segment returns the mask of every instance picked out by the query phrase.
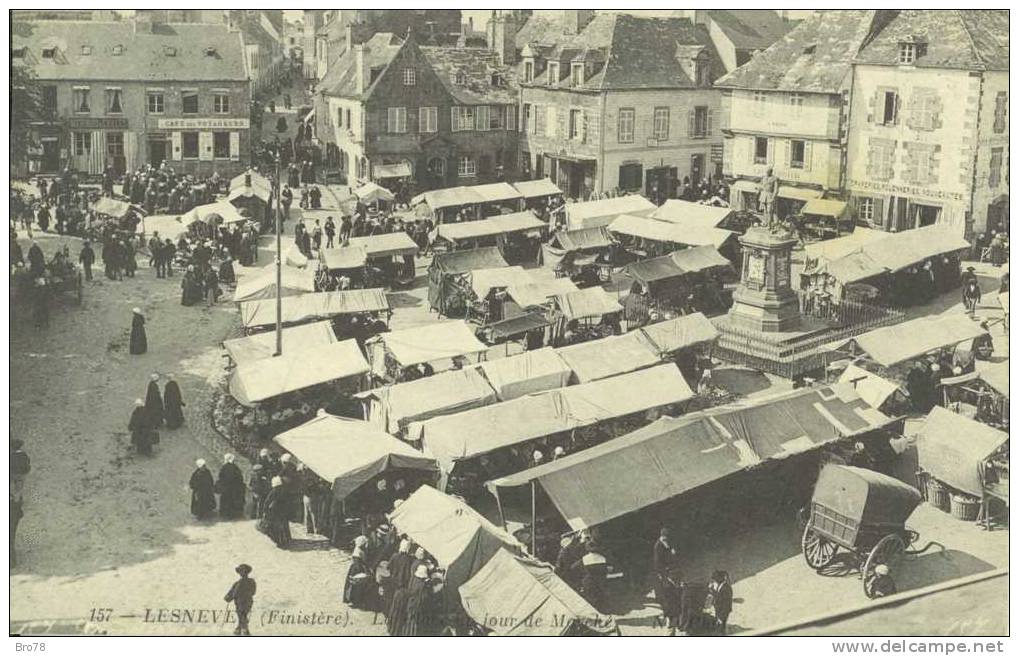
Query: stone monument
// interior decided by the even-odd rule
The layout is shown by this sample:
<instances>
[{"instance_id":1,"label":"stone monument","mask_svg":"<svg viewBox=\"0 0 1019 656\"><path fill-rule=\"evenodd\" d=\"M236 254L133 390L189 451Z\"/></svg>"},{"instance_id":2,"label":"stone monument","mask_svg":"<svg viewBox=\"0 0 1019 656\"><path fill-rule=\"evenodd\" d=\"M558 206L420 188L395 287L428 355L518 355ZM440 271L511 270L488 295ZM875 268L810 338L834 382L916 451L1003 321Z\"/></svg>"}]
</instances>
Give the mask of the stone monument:
<instances>
[{"instance_id":1,"label":"stone monument","mask_svg":"<svg viewBox=\"0 0 1019 656\"><path fill-rule=\"evenodd\" d=\"M748 230L740 239L743 250L743 261L741 282L733 295L733 305L729 311L728 324L735 330L766 333L780 333L796 331L800 324L799 301L791 285L791 252L797 241L796 237L787 231L780 228L755 227Z\"/></svg>"}]
</instances>

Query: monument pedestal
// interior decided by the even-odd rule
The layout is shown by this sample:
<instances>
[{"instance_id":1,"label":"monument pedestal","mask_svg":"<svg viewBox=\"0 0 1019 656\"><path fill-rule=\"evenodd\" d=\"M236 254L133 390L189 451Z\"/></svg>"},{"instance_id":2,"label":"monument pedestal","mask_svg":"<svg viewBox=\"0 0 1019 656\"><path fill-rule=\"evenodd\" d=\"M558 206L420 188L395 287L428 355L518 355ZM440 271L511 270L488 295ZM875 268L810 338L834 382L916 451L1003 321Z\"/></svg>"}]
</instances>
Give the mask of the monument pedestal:
<instances>
[{"instance_id":1,"label":"monument pedestal","mask_svg":"<svg viewBox=\"0 0 1019 656\"><path fill-rule=\"evenodd\" d=\"M800 325L799 301L796 294L791 288L791 250L798 240L787 233L760 227L750 229L740 239L743 249L743 266L741 283L733 295L734 303L728 314L728 325L737 330L753 333L783 333L795 331Z\"/></svg>"}]
</instances>

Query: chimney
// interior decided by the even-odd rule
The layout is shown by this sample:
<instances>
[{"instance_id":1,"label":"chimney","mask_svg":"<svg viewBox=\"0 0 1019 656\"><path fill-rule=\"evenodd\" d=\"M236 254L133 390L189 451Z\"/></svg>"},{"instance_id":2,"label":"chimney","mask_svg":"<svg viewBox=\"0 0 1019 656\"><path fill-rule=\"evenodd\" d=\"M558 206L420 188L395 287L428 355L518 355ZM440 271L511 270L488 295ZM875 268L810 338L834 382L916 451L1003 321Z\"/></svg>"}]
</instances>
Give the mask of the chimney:
<instances>
[{"instance_id":1,"label":"chimney","mask_svg":"<svg viewBox=\"0 0 1019 656\"><path fill-rule=\"evenodd\" d=\"M354 39L354 32L353 23L351 22L346 24L345 29L346 51L350 52L355 44Z\"/></svg>"},{"instance_id":2,"label":"chimney","mask_svg":"<svg viewBox=\"0 0 1019 656\"><path fill-rule=\"evenodd\" d=\"M576 35L580 33L594 17L595 14L594 10L586 9L579 9L575 10L563 10L563 29L565 34L572 35Z\"/></svg>"},{"instance_id":3,"label":"chimney","mask_svg":"<svg viewBox=\"0 0 1019 656\"><path fill-rule=\"evenodd\" d=\"M356 85L358 93L364 93L367 88L371 83L371 74L368 61L366 55L371 51L367 49L364 44L354 44L353 50Z\"/></svg>"},{"instance_id":4,"label":"chimney","mask_svg":"<svg viewBox=\"0 0 1019 656\"><path fill-rule=\"evenodd\" d=\"M489 18L488 30L488 48L498 55L501 64L511 66L515 64L516 46L515 47L516 24L514 19L511 15L503 14Z\"/></svg>"}]
</instances>

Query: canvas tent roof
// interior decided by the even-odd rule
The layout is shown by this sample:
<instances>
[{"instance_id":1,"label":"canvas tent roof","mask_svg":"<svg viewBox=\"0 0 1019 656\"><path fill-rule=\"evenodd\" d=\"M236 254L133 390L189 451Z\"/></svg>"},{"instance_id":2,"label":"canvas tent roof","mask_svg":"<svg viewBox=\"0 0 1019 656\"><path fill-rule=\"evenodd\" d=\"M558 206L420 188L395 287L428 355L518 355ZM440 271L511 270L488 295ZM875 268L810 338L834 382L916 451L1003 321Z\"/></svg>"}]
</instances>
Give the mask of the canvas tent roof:
<instances>
[{"instance_id":1,"label":"canvas tent roof","mask_svg":"<svg viewBox=\"0 0 1019 656\"><path fill-rule=\"evenodd\" d=\"M332 248L322 249L321 254L321 259L327 269L334 270L354 269L366 266L368 255L363 246L358 246L348 245Z\"/></svg>"},{"instance_id":2,"label":"canvas tent roof","mask_svg":"<svg viewBox=\"0 0 1019 656\"><path fill-rule=\"evenodd\" d=\"M475 204L483 202L483 198L470 187L454 187L423 192L412 199L412 205L416 205L422 202L426 203L432 211L451 207L456 207Z\"/></svg>"},{"instance_id":3,"label":"canvas tent roof","mask_svg":"<svg viewBox=\"0 0 1019 656\"><path fill-rule=\"evenodd\" d=\"M569 382L572 371L550 346L501 359L486 361L477 366L483 373L498 396L499 401L507 401L528 394L565 387Z\"/></svg>"},{"instance_id":4,"label":"canvas tent roof","mask_svg":"<svg viewBox=\"0 0 1019 656\"><path fill-rule=\"evenodd\" d=\"M323 321L287 328L281 331L283 352L289 355L297 352L321 348L337 341L330 321ZM238 366L273 356L277 342L275 332L266 332L258 334L227 340L222 343L232 359Z\"/></svg>"},{"instance_id":5,"label":"canvas tent roof","mask_svg":"<svg viewBox=\"0 0 1019 656\"><path fill-rule=\"evenodd\" d=\"M734 233L730 231L708 226L680 224L627 214L623 214L617 217L608 227L610 232L662 242L693 246L711 245L717 248L722 246Z\"/></svg>"},{"instance_id":6,"label":"canvas tent roof","mask_svg":"<svg viewBox=\"0 0 1019 656\"><path fill-rule=\"evenodd\" d=\"M777 196L788 199L805 201L809 201L813 199L820 199L824 192L819 190L803 188L792 186L779 186L777 192Z\"/></svg>"},{"instance_id":7,"label":"canvas tent roof","mask_svg":"<svg viewBox=\"0 0 1019 656\"><path fill-rule=\"evenodd\" d=\"M456 414L436 417L410 426L408 432L409 439L421 440L425 450L433 454L447 471L458 460L476 457L502 448L617 417L689 399L692 394L674 365L669 364L609 379L535 394Z\"/></svg>"},{"instance_id":8,"label":"canvas tent roof","mask_svg":"<svg viewBox=\"0 0 1019 656\"><path fill-rule=\"evenodd\" d=\"M929 258L968 249L969 243L949 228L941 225L933 225L889 234L883 238L868 241L855 251L828 263L826 267L828 274L845 284L859 281L886 272L896 272L920 263Z\"/></svg>"},{"instance_id":9,"label":"canvas tent roof","mask_svg":"<svg viewBox=\"0 0 1019 656\"><path fill-rule=\"evenodd\" d=\"M512 285L526 285L532 281L531 275L520 266L511 266L495 268L477 269L469 272L470 284L477 297L483 299L488 296L492 289L508 287Z\"/></svg>"},{"instance_id":10,"label":"canvas tent roof","mask_svg":"<svg viewBox=\"0 0 1019 656\"><path fill-rule=\"evenodd\" d=\"M1009 359L1003 361L978 370L979 377L986 383L1006 398L1009 398Z\"/></svg>"},{"instance_id":11,"label":"canvas tent roof","mask_svg":"<svg viewBox=\"0 0 1019 656\"><path fill-rule=\"evenodd\" d=\"M650 349L631 332L624 335L606 337L601 339L575 344L557 349L557 354L567 366L571 368L577 381L584 383L659 364L658 353Z\"/></svg>"},{"instance_id":12,"label":"canvas tent roof","mask_svg":"<svg viewBox=\"0 0 1019 656\"><path fill-rule=\"evenodd\" d=\"M542 178L534 180L525 180L513 183L512 185L520 195L526 198L535 198L552 195L562 194L561 189L548 178Z\"/></svg>"},{"instance_id":13,"label":"canvas tent roof","mask_svg":"<svg viewBox=\"0 0 1019 656\"><path fill-rule=\"evenodd\" d=\"M842 201L825 199L811 199L806 202L799 212L805 214L841 218L846 212L847 208L847 204Z\"/></svg>"},{"instance_id":14,"label":"canvas tent roof","mask_svg":"<svg viewBox=\"0 0 1019 656\"><path fill-rule=\"evenodd\" d=\"M217 216L223 224L228 224L242 222L246 220L240 213L236 207L228 202L220 201L195 207L186 213L182 215L180 221L182 225L187 226L197 221L207 223L211 223Z\"/></svg>"},{"instance_id":15,"label":"canvas tent roof","mask_svg":"<svg viewBox=\"0 0 1019 656\"><path fill-rule=\"evenodd\" d=\"M435 558L438 564L446 569L445 592L455 598L460 586L480 571L495 554L504 548L515 554L522 553L522 547L516 539L487 520L461 500L444 494L429 486L422 486L388 515L397 530L422 547Z\"/></svg>"},{"instance_id":16,"label":"canvas tent roof","mask_svg":"<svg viewBox=\"0 0 1019 656\"><path fill-rule=\"evenodd\" d=\"M515 556L507 551L500 549L481 570L459 588L464 609L475 622L490 629L495 636L546 636L556 630L560 636L570 631L576 622L598 633L608 633L615 630L614 618L602 616L578 593L555 574L552 567L544 563ZM487 620L493 617L508 618L507 626L501 622L494 629Z\"/></svg>"},{"instance_id":17,"label":"canvas tent roof","mask_svg":"<svg viewBox=\"0 0 1019 656\"><path fill-rule=\"evenodd\" d=\"M471 190L481 198L481 202L498 202L510 200L514 200L522 198L521 194L511 185L505 182L498 182L469 187Z\"/></svg>"},{"instance_id":18,"label":"canvas tent roof","mask_svg":"<svg viewBox=\"0 0 1019 656\"><path fill-rule=\"evenodd\" d=\"M501 215L497 215L481 220L441 224L436 228L438 236L453 242L492 236L545 228L546 224L530 211Z\"/></svg>"},{"instance_id":19,"label":"canvas tent roof","mask_svg":"<svg viewBox=\"0 0 1019 656\"><path fill-rule=\"evenodd\" d=\"M264 202L268 203L271 197L271 185L267 180L256 173L252 173L252 185L246 185L244 179L244 174L239 175L231 181L229 191L227 197L228 202L240 197L256 197Z\"/></svg>"},{"instance_id":20,"label":"canvas tent roof","mask_svg":"<svg viewBox=\"0 0 1019 656\"><path fill-rule=\"evenodd\" d=\"M408 177L412 175L412 171L409 162L402 161L392 164L377 164L373 165L373 174L376 179L382 179Z\"/></svg>"},{"instance_id":21,"label":"canvas tent roof","mask_svg":"<svg viewBox=\"0 0 1019 656\"><path fill-rule=\"evenodd\" d=\"M714 342L719 337L719 332L711 322L701 313L698 312L642 327L637 333L642 339L647 348L661 357L666 357L675 352L695 345Z\"/></svg>"},{"instance_id":22,"label":"canvas tent roof","mask_svg":"<svg viewBox=\"0 0 1019 656\"><path fill-rule=\"evenodd\" d=\"M742 407L722 407L677 418L667 417L634 432L602 444L489 483L489 488L515 487L537 481L573 530L581 530L647 507L772 458L779 458L818 447L839 438L879 428L891 421L860 398L849 386L835 386L798 390L788 394L758 400Z\"/></svg>"},{"instance_id":23,"label":"canvas tent roof","mask_svg":"<svg viewBox=\"0 0 1019 656\"><path fill-rule=\"evenodd\" d=\"M276 267L271 265L254 274L238 281L234 294L234 301L239 303L247 301L275 298L276 294ZM315 277L314 272L290 267L282 267L282 286L281 295L288 296L315 291Z\"/></svg>"},{"instance_id":24,"label":"canvas tent roof","mask_svg":"<svg viewBox=\"0 0 1019 656\"><path fill-rule=\"evenodd\" d=\"M624 268L625 272L635 279L650 283L676 278L691 273L697 273L716 268L731 267L731 263L712 246L698 246L675 251L667 255L631 263Z\"/></svg>"},{"instance_id":25,"label":"canvas tent roof","mask_svg":"<svg viewBox=\"0 0 1019 656\"><path fill-rule=\"evenodd\" d=\"M607 248L614 244L611 235L605 226L598 227L559 231L555 233L550 242L553 247L557 247L567 251L574 251Z\"/></svg>"},{"instance_id":26,"label":"canvas tent roof","mask_svg":"<svg viewBox=\"0 0 1019 656\"><path fill-rule=\"evenodd\" d=\"M409 469L431 472L438 476L438 467L435 461L403 442L373 427L366 422L326 414L322 414L304 423L275 436L274 440L317 475L332 484L334 497L341 501L376 476L392 469Z\"/></svg>"},{"instance_id":27,"label":"canvas tent roof","mask_svg":"<svg viewBox=\"0 0 1019 656\"><path fill-rule=\"evenodd\" d=\"M396 434L410 422L421 421L440 415L451 414L491 404L496 402L496 394L483 375L475 367L443 372L424 378L363 392L358 397L373 397L378 399L382 418L372 417L372 421L385 426L389 433Z\"/></svg>"},{"instance_id":28,"label":"canvas tent roof","mask_svg":"<svg viewBox=\"0 0 1019 656\"><path fill-rule=\"evenodd\" d=\"M237 367L229 381L229 392L240 404L248 406L263 400L323 383L359 376L368 372L369 368L355 340L345 340L320 348L258 360Z\"/></svg>"},{"instance_id":29,"label":"canvas tent roof","mask_svg":"<svg viewBox=\"0 0 1019 656\"><path fill-rule=\"evenodd\" d=\"M832 239L809 243L804 248L806 259L813 260L833 261L845 256L857 250L865 244L887 237L890 233L880 230L857 226L851 234Z\"/></svg>"},{"instance_id":30,"label":"canvas tent roof","mask_svg":"<svg viewBox=\"0 0 1019 656\"><path fill-rule=\"evenodd\" d=\"M983 484L980 472L982 464L1009 440L1009 434L936 405L929 413L917 436L918 464L935 478L952 487L978 497L983 497Z\"/></svg>"},{"instance_id":31,"label":"canvas tent roof","mask_svg":"<svg viewBox=\"0 0 1019 656\"><path fill-rule=\"evenodd\" d=\"M568 320L602 317L607 314L621 311L622 307L616 299L600 287L591 287L556 296L556 301L559 309Z\"/></svg>"},{"instance_id":32,"label":"canvas tent roof","mask_svg":"<svg viewBox=\"0 0 1019 656\"><path fill-rule=\"evenodd\" d=\"M391 356L403 367L477 353L484 351L488 348L477 339L469 326L463 321L446 321L387 333L383 333L379 336Z\"/></svg>"},{"instance_id":33,"label":"canvas tent roof","mask_svg":"<svg viewBox=\"0 0 1019 656\"><path fill-rule=\"evenodd\" d=\"M103 196L96 200L91 207L95 212L117 218L122 218L132 211L136 212L140 216L145 216L145 211L140 207L131 203L110 197Z\"/></svg>"},{"instance_id":34,"label":"canvas tent roof","mask_svg":"<svg viewBox=\"0 0 1019 656\"><path fill-rule=\"evenodd\" d=\"M695 225L712 228L717 228L732 214L733 210L727 207L718 207L677 199L669 199L649 216L653 219L683 225Z\"/></svg>"},{"instance_id":35,"label":"canvas tent roof","mask_svg":"<svg viewBox=\"0 0 1019 656\"><path fill-rule=\"evenodd\" d=\"M941 348L952 346L984 334L984 330L966 314L958 313L929 317L922 317L891 326L882 327L850 339L843 343L842 348L849 344L854 344L875 362L887 368Z\"/></svg>"},{"instance_id":36,"label":"canvas tent roof","mask_svg":"<svg viewBox=\"0 0 1019 656\"><path fill-rule=\"evenodd\" d=\"M549 302L553 297L578 291L576 284L568 277L548 279L531 279L527 282L510 284L507 288L507 295L522 308L541 306Z\"/></svg>"},{"instance_id":37,"label":"canvas tent roof","mask_svg":"<svg viewBox=\"0 0 1019 656\"><path fill-rule=\"evenodd\" d=\"M351 238L349 241L350 247L362 247L370 258L409 255L415 255L419 249L416 243L405 232L401 232L387 233Z\"/></svg>"},{"instance_id":38,"label":"canvas tent roof","mask_svg":"<svg viewBox=\"0 0 1019 656\"><path fill-rule=\"evenodd\" d=\"M388 300L382 288L310 293L282 298L282 323L287 324L298 323L315 319L323 319L348 314L384 311L389 309ZM274 324L276 320L276 303L274 298L241 303L240 308L241 323L246 329Z\"/></svg>"},{"instance_id":39,"label":"canvas tent roof","mask_svg":"<svg viewBox=\"0 0 1019 656\"><path fill-rule=\"evenodd\" d=\"M566 204L567 224L570 230L607 226L619 216L625 214L645 216L654 211L656 207L652 202L640 195L630 195L604 199Z\"/></svg>"},{"instance_id":40,"label":"canvas tent roof","mask_svg":"<svg viewBox=\"0 0 1019 656\"><path fill-rule=\"evenodd\" d=\"M452 274L463 273L477 269L504 267L508 266L500 251L497 247L485 247L468 250L456 251L447 253L435 254L430 268L434 268L442 273Z\"/></svg>"},{"instance_id":41,"label":"canvas tent roof","mask_svg":"<svg viewBox=\"0 0 1019 656\"><path fill-rule=\"evenodd\" d=\"M358 198L363 204L370 204L379 201L392 202L395 198L394 194L387 189L373 182L367 182L352 190L352 194ZM380 165L376 165L376 176L379 177L378 172ZM392 177L401 177L399 176L389 176Z\"/></svg>"},{"instance_id":42,"label":"canvas tent roof","mask_svg":"<svg viewBox=\"0 0 1019 656\"><path fill-rule=\"evenodd\" d=\"M540 312L526 312L487 324L485 328L489 333L491 337L490 341L509 339L549 326L551 322Z\"/></svg>"},{"instance_id":43,"label":"canvas tent roof","mask_svg":"<svg viewBox=\"0 0 1019 656\"><path fill-rule=\"evenodd\" d=\"M870 405L875 408L879 408L899 389L899 385L854 365L850 364L838 379L838 383L853 385L860 396Z\"/></svg>"}]
</instances>

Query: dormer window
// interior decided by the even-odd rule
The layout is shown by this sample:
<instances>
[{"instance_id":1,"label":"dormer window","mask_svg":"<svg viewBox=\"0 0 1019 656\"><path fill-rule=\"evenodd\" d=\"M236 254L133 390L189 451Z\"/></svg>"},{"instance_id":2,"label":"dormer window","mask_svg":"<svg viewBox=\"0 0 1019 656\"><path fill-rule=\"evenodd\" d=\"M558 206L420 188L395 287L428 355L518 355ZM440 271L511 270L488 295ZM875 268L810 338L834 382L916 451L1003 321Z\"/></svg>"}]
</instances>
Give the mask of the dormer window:
<instances>
[{"instance_id":1,"label":"dormer window","mask_svg":"<svg viewBox=\"0 0 1019 656\"><path fill-rule=\"evenodd\" d=\"M917 55L917 44L913 43L904 42L899 44L898 60L899 64L908 65L912 64L915 62Z\"/></svg>"},{"instance_id":2,"label":"dormer window","mask_svg":"<svg viewBox=\"0 0 1019 656\"><path fill-rule=\"evenodd\" d=\"M119 45L114 45L112 49L112 55L117 56L119 56L123 54L123 46L118 44Z\"/></svg>"},{"instance_id":3,"label":"dormer window","mask_svg":"<svg viewBox=\"0 0 1019 656\"><path fill-rule=\"evenodd\" d=\"M81 55L84 56L90 56L92 53L92 47L89 45L82 45L81 48Z\"/></svg>"},{"instance_id":4,"label":"dormer window","mask_svg":"<svg viewBox=\"0 0 1019 656\"><path fill-rule=\"evenodd\" d=\"M177 53L176 47L170 46L164 46L164 52L165 56L171 57L175 57Z\"/></svg>"},{"instance_id":5,"label":"dormer window","mask_svg":"<svg viewBox=\"0 0 1019 656\"><path fill-rule=\"evenodd\" d=\"M455 75L455 83L459 86L466 86L467 82L467 78L466 74L462 71L457 71Z\"/></svg>"},{"instance_id":6,"label":"dormer window","mask_svg":"<svg viewBox=\"0 0 1019 656\"><path fill-rule=\"evenodd\" d=\"M571 86L578 87L583 85L585 77L585 67L584 63L573 63L571 67Z\"/></svg>"},{"instance_id":7,"label":"dormer window","mask_svg":"<svg viewBox=\"0 0 1019 656\"><path fill-rule=\"evenodd\" d=\"M559 62L551 62L548 66L548 85L554 87L558 86L559 78Z\"/></svg>"},{"instance_id":8,"label":"dormer window","mask_svg":"<svg viewBox=\"0 0 1019 656\"><path fill-rule=\"evenodd\" d=\"M53 47L49 48L43 48L41 52L42 58L47 59L54 59L56 56L57 48Z\"/></svg>"},{"instance_id":9,"label":"dormer window","mask_svg":"<svg viewBox=\"0 0 1019 656\"><path fill-rule=\"evenodd\" d=\"M505 81L503 77L500 73L496 72L491 74L491 85L494 87L505 87Z\"/></svg>"}]
</instances>

